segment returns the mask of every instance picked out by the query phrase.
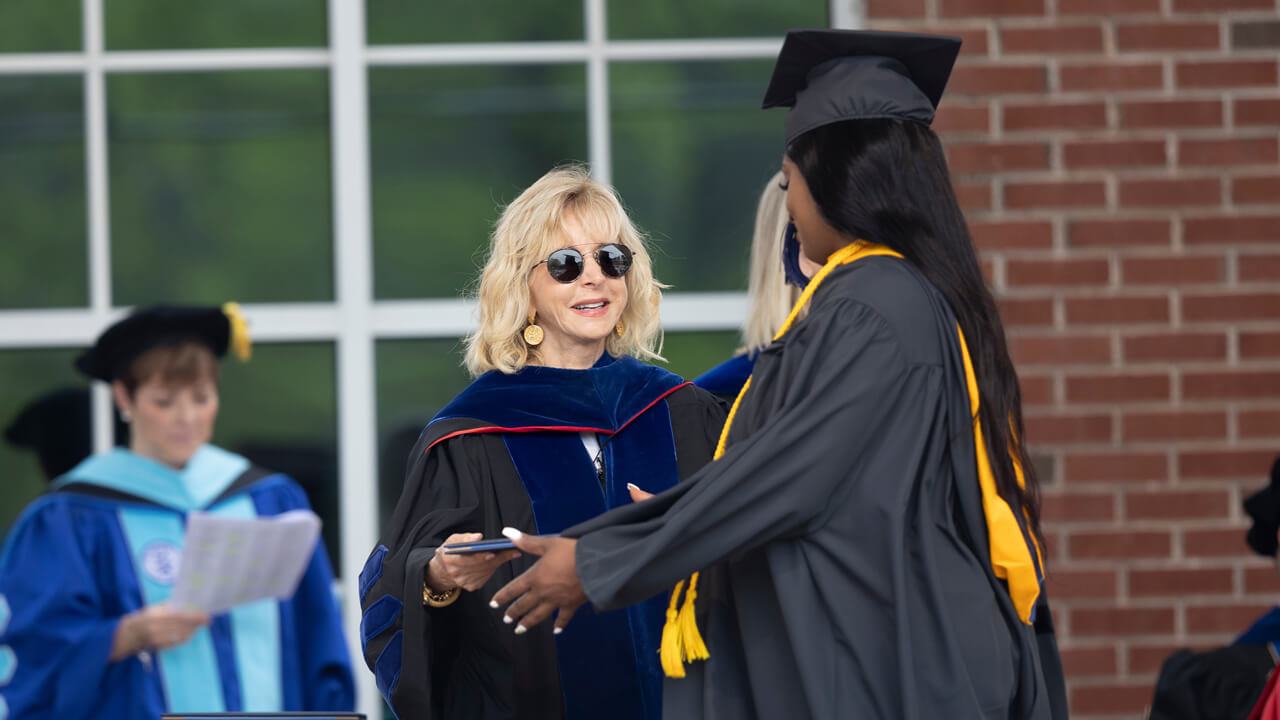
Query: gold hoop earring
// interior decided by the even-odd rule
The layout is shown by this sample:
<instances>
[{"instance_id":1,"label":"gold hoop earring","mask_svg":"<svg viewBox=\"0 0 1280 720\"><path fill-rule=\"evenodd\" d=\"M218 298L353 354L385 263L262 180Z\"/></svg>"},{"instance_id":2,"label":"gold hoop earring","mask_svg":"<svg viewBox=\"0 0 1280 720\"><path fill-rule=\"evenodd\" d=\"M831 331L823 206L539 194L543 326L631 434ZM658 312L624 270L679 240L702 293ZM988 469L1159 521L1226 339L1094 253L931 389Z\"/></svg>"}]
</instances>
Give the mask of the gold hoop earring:
<instances>
[{"instance_id":1,"label":"gold hoop earring","mask_svg":"<svg viewBox=\"0 0 1280 720\"><path fill-rule=\"evenodd\" d=\"M525 341L529 346L534 347L538 346L544 340L544 332L542 328L535 323L536 311L530 313L527 326L523 329L523 337Z\"/></svg>"},{"instance_id":2,"label":"gold hoop earring","mask_svg":"<svg viewBox=\"0 0 1280 720\"><path fill-rule=\"evenodd\" d=\"M624 323L620 320L617 324L615 328L615 333L618 338L623 338L625 331L625 327Z\"/></svg>"}]
</instances>

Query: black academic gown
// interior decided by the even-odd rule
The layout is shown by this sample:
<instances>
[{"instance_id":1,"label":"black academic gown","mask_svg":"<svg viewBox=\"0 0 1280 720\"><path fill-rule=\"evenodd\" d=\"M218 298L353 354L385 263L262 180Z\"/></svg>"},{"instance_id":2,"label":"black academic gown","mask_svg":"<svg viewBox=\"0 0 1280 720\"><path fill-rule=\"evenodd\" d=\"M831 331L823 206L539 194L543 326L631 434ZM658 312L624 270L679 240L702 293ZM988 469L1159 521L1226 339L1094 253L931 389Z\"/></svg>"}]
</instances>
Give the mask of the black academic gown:
<instances>
[{"instance_id":1,"label":"black academic gown","mask_svg":"<svg viewBox=\"0 0 1280 720\"><path fill-rule=\"evenodd\" d=\"M588 598L598 610L623 606L670 586L693 571L705 570L698 592L699 623L711 660L690 665L686 679L669 679L664 686L665 718L713 720L871 718L902 720L1051 717L1051 699L1041 666L1035 629L1019 620L1004 584L992 572L975 458L969 402L955 320L942 297L905 260L874 256L834 270L813 296L809 316L758 356L753 378L732 426L725 455L685 483L642 504L609 513L563 533L578 538L577 567Z\"/></svg>"},{"instance_id":2,"label":"black academic gown","mask_svg":"<svg viewBox=\"0 0 1280 720\"><path fill-rule=\"evenodd\" d=\"M553 533L618 506L631 504L626 482L654 492L673 486L710 461L725 414L713 397L671 373L624 356L615 360L606 356L589 371L528 367L513 375L491 372L477 379L429 424L413 449L402 495L388 527L360 576L363 652L384 696L402 720L592 719L655 720L660 716L662 677L657 655L666 597L662 587L636 601L637 607L576 618L583 624L577 636L554 636L547 622L518 637L486 603L496 591L537 560L526 556L500 567L482 591L464 592L454 604L441 608L422 606L423 572L438 545L451 533L478 532L494 539L506 525L531 533ZM579 437L583 431L595 431L603 449L605 478L602 484Z\"/></svg>"}]
</instances>

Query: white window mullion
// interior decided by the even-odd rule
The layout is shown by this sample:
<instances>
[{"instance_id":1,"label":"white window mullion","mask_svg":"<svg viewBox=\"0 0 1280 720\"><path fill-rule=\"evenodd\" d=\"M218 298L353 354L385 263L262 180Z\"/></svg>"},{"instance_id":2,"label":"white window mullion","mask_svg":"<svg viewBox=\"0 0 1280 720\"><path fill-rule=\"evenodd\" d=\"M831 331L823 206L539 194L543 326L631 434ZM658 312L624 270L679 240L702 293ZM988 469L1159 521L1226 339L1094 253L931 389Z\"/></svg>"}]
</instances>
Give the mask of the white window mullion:
<instances>
[{"instance_id":1,"label":"white window mullion","mask_svg":"<svg viewBox=\"0 0 1280 720\"><path fill-rule=\"evenodd\" d=\"M341 510L342 610L347 639L357 667L358 710L371 718L379 716L382 704L371 673L364 670L358 629L361 615L355 582L366 558L377 540L377 485L374 341L369 322L372 300L372 255L368 121L367 71L365 53L365 2L346 0L328 0L328 14L331 63L330 78L335 271L336 300L339 319L337 353L339 467L339 497Z\"/></svg>"},{"instance_id":2,"label":"white window mullion","mask_svg":"<svg viewBox=\"0 0 1280 720\"><path fill-rule=\"evenodd\" d=\"M105 80L103 65L104 43L103 0L82 0L84 59L84 112L86 136L86 185L88 208L88 273L90 314L93 324L99 328L105 327L111 315L110 235ZM113 445L112 399L105 385L96 382L92 394L93 448L98 452L105 451Z\"/></svg>"},{"instance_id":3,"label":"white window mullion","mask_svg":"<svg viewBox=\"0 0 1280 720\"><path fill-rule=\"evenodd\" d=\"M588 55L587 79L588 83L587 101L588 105L588 148L592 174L599 182L612 184L609 84L608 80L607 37L605 0L585 0L585 20Z\"/></svg>"}]
</instances>

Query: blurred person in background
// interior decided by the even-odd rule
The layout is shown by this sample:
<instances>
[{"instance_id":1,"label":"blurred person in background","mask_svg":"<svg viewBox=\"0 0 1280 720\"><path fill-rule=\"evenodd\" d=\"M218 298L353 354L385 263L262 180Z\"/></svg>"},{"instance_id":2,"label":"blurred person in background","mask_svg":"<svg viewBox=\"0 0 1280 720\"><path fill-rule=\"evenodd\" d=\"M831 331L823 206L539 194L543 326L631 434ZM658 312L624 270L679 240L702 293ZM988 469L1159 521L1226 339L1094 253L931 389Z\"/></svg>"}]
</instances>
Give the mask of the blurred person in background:
<instances>
[{"instance_id":1,"label":"blurred person in background","mask_svg":"<svg viewBox=\"0 0 1280 720\"><path fill-rule=\"evenodd\" d=\"M625 605L672 585L671 628L662 645L667 717L688 718L1046 719L1066 717L1065 690L1044 595L1037 481L1025 451L1018 384L998 313L956 199L940 142L929 126L959 51L958 38L903 33L809 30L788 32L765 97L765 107L787 106L783 163L788 208L804 254L822 264L774 342L762 350L726 424L713 462L682 485L546 538L504 529L522 552L542 557L492 598L495 607L527 628L552 616L566 638L576 632L575 610L588 601L597 611ZM795 322L806 300L809 314Z\"/></svg>"},{"instance_id":2,"label":"blurred person in background","mask_svg":"<svg viewBox=\"0 0 1280 720\"><path fill-rule=\"evenodd\" d=\"M31 451L35 454L45 480L51 481L72 469L92 453L91 401L89 388L79 387L61 387L36 397L22 408L7 427L4 436L7 442L15 447ZM127 442L128 430L118 412L113 412L114 436L118 442Z\"/></svg>"},{"instance_id":3,"label":"blurred person in background","mask_svg":"<svg viewBox=\"0 0 1280 720\"><path fill-rule=\"evenodd\" d=\"M779 170L766 184L759 198L750 253L747 314L742 331L743 343L734 356L695 379L694 383L730 404L750 375L758 352L772 342L808 281L822 267L801 253L795 237L795 226L790 222L785 203L784 175Z\"/></svg>"},{"instance_id":4,"label":"blurred person in background","mask_svg":"<svg viewBox=\"0 0 1280 720\"><path fill-rule=\"evenodd\" d=\"M216 617L167 605L181 560L186 516L194 510L243 519L310 507L294 480L250 464L246 459L209 444L219 406L219 359L231 345L243 359L250 353L247 329L233 304L224 309L158 306L138 310L107 329L75 364L87 376L110 383L115 406L131 428L130 447L93 455L53 480L51 491L26 508L8 537L0 563L0 595L9 619L0 636L17 667L0 692L13 718L153 718L164 712L351 710L354 706L354 685L326 551L319 544L293 597L249 603Z\"/></svg>"},{"instance_id":5,"label":"blurred person in background","mask_svg":"<svg viewBox=\"0 0 1280 720\"><path fill-rule=\"evenodd\" d=\"M391 708L404 720L574 719L656 720L660 717L662 677L657 661L664 598L638 598L632 607L582 616L576 633L557 637L548 626L529 629L503 624L486 604L493 592L531 564L514 551L459 555L443 553L441 546L497 537L504 525L549 534L632 501L641 488L655 492L674 486L709 461L724 415L715 398L671 373L640 361L658 358L660 289L645 244L612 189L593 181L584 167L564 167L548 172L506 207L495 228L478 291L478 330L467 339L466 365L476 379L429 423L413 448L403 491L387 528L360 575L364 656Z\"/></svg>"}]
</instances>

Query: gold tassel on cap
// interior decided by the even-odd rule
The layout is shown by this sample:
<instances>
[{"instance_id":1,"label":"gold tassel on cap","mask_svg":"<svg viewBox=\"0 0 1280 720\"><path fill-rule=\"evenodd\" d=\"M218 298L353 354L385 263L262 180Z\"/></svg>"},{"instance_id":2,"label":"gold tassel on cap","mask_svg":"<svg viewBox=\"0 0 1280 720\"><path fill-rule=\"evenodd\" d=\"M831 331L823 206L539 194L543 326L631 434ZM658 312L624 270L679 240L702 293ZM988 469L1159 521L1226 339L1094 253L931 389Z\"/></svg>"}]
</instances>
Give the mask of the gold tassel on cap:
<instances>
[{"instance_id":1,"label":"gold tassel on cap","mask_svg":"<svg viewBox=\"0 0 1280 720\"><path fill-rule=\"evenodd\" d=\"M228 302L222 306L222 311L227 318L230 326L229 348L239 360L246 361L250 359L252 350L252 343L248 329L248 323L242 314L238 303Z\"/></svg>"}]
</instances>

